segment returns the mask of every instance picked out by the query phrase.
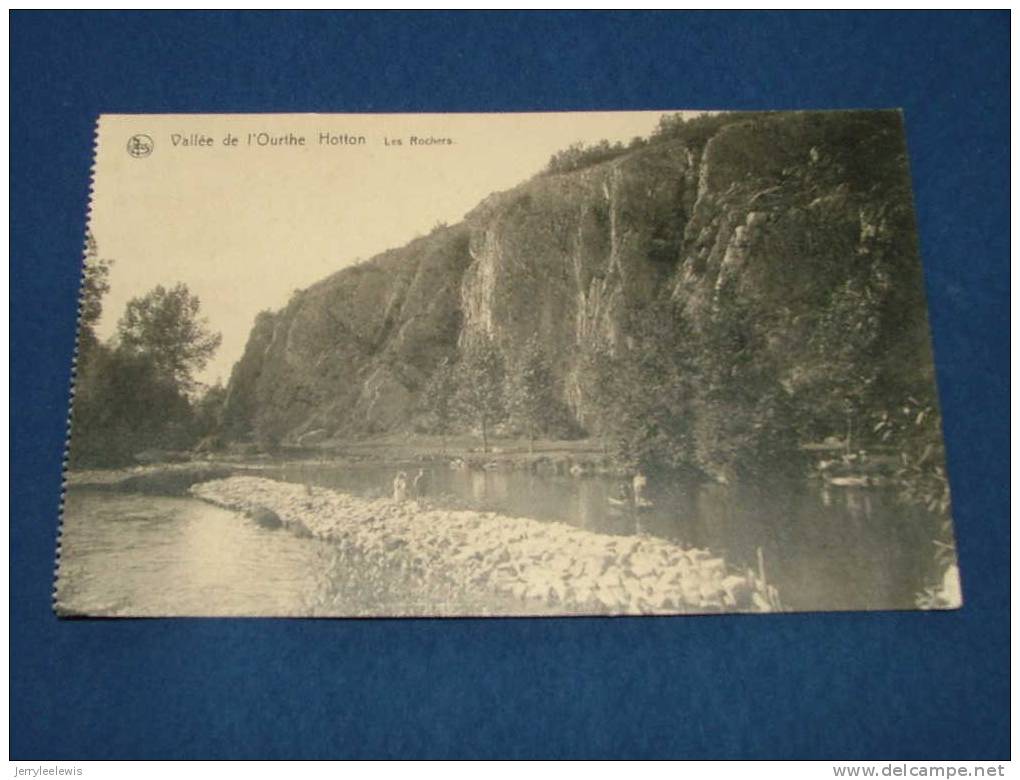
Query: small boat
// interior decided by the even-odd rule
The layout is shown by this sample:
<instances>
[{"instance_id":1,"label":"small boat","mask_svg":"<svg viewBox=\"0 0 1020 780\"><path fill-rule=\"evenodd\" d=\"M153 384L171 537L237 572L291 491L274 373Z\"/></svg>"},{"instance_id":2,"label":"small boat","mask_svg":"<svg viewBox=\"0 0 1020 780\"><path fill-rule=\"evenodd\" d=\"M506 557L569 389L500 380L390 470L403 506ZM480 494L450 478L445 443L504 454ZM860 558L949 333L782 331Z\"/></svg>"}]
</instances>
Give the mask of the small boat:
<instances>
[{"instance_id":1,"label":"small boat","mask_svg":"<svg viewBox=\"0 0 1020 780\"><path fill-rule=\"evenodd\" d=\"M819 461L816 473L820 475L826 484L838 487L877 487L890 484L892 480L892 472L896 464L895 459L887 455L870 455L862 453L848 454L839 459L828 459Z\"/></svg>"},{"instance_id":2,"label":"small boat","mask_svg":"<svg viewBox=\"0 0 1020 780\"><path fill-rule=\"evenodd\" d=\"M648 510L654 508L654 503L646 499L641 499L637 502L633 502L629 499L623 499L610 496L607 500L610 506L618 508L632 508L638 511Z\"/></svg>"},{"instance_id":3,"label":"small boat","mask_svg":"<svg viewBox=\"0 0 1020 780\"><path fill-rule=\"evenodd\" d=\"M824 475L825 482L833 486L850 487L862 487L867 486L871 483L869 477L865 475L852 475L836 476Z\"/></svg>"},{"instance_id":4,"label":"small boat","mask_svg":"<svg viewBox=\"0 0 1020 780\"><path fill-rule=\"evenodd\" d=\"M892 478L878 474L846 474L837 476L825 474L823 478L826 483L833 486L846 487L882 487L892 484Z\"/></svg>"}]
</instances>

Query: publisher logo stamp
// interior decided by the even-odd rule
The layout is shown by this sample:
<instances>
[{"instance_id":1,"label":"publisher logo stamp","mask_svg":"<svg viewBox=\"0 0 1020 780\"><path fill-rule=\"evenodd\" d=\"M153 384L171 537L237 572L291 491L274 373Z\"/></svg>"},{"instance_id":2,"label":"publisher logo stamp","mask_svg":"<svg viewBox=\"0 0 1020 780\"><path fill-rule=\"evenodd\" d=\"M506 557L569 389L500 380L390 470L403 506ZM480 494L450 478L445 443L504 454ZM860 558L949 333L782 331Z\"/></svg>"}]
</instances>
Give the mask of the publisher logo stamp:
<instances>
[{"instance_id":1,"label":"publisher logo stamp","mask_svg":"<svg viewBox=\"0 0 1020 780\"><path fill-rule=\"evenodd\" d=\"M127 151L132 157L139 158L143 158L149 156L152 152L154 148L154 143L151 137L145 134L136 134L129 139L127 146Z\"/></svg>"}]
</instances>

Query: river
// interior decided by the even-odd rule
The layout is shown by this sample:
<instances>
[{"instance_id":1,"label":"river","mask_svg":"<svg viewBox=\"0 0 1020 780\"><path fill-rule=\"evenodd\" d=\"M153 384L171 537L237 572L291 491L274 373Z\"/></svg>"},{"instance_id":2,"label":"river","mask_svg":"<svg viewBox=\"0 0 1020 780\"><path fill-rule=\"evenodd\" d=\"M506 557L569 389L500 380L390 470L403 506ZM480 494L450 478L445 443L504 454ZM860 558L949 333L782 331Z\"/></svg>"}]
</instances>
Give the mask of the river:
<instances>
[{"instance_id":1,"label":"river","mask_svg":"<svg viewBox=\"0 0 1020 780\"><path fill-rule=\"evenodd\" d=\"M680 483L651 485L654 507L638 513L613 507L606 500L616 481L600 477L541 476L515 471L478 471L433 467L428 470L429 496L438 504L464 505L543 520L557 520L602 533L654 535L686 545L708 548L739 568L757 567L757 550L761 547L767 579L778 588L786 608L798 610L912 609L916 594L938 574L933 558L934 519L898 503L890 490L827 488L814 482L786 481L753 486ZM116 615L317 615L343 612L343 595L355 592L330 543L261 528L243 517L193 499L120 494L75 487L68 492L62 541L63 557L57 595L63 610ZM385 494L397 468L304 463L269 466L259 474L270 478L307 483L362 495Z\"/></svg>"}]
</instances>

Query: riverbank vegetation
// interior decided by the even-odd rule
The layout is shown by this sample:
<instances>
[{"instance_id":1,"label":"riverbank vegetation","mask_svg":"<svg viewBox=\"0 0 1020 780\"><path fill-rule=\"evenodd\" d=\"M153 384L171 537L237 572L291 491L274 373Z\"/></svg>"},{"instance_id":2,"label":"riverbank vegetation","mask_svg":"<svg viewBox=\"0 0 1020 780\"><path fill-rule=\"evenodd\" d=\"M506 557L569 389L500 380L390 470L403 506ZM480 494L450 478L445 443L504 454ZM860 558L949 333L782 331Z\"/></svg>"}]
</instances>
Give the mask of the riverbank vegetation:
<instances>
[{"instance_id":1,"label":"riverbank vegetation","mask_svg":"<svg viewBox=\"0 0 1020 780\"><path fill-rule=\"evenodd\" d=\"M102 342L95 331L103 311L103 297L108 290L111 262L100 257L94 237L87 239L71 422L72 434L68 457L72 467L119 466L135 462L147 451L176 451L188 449L218 430L225 391L222 386L202 387L193 379L220 345L220 335L210 331L200 312L200 301L183 283L170 288L160 286L128 302L114 336Z\"/></svg>"}]
</instances>

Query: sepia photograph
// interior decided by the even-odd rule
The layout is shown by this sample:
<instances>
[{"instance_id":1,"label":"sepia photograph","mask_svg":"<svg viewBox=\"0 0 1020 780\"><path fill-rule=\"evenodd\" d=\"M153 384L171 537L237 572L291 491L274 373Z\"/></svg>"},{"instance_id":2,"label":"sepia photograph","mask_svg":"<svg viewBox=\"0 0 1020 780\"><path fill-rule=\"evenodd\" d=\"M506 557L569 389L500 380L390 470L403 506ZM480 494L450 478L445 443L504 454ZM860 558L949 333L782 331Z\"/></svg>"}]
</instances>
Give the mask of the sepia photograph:
<instances>
[{"instance_id":1,"label":"sepia photograph","mask_svg":"<svg viewBox=\"0 0 1020 780\"><path fill-rule=\"evenodd\" d=\"M272 616L334 617L648 615L958 608L963 603L903 116L896 110L766 111L671 111L499 114L102 115L97 122L53 608L64 617Z\"/></svg>"}]
</instances>

